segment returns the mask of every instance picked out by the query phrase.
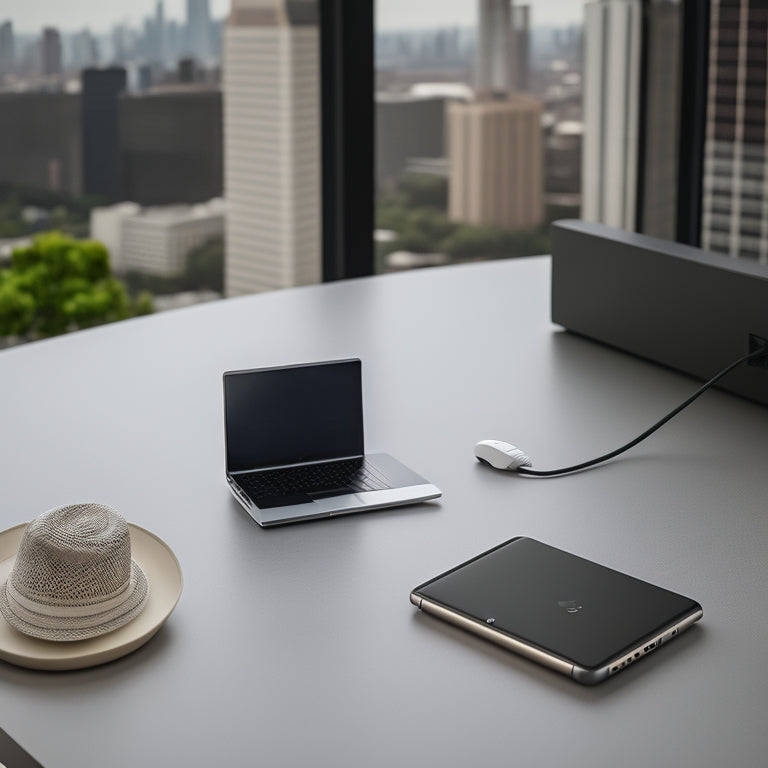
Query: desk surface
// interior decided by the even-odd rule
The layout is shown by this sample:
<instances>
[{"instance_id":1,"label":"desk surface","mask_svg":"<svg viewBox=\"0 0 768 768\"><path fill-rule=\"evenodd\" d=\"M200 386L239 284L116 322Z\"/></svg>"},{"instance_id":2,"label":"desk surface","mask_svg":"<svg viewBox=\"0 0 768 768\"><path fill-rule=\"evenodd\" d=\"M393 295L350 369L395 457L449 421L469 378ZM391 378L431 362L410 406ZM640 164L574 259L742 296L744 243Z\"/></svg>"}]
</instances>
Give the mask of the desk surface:
<instances>
[{"instance_id":1,"label":"desk surface","mask_svg":"<svg viewBox=\"0 0 768 768\"><path fill-rule=\"evenodd\" d=\"M602 468L559 479L539 480L490 471L473 460L473 444L483 438L505 439L522 446L540 468L560 466L600 454L635 436L693 390L693 380L563 332L549 322L549 260L545 257L420 271L279 292L170 312L0 352L1 530L62 503L86 500L105 502L170 543L184 568L185 591L169 622L147 646L118 662L79 672L43 674L0 663L0 726L45 766L227 765L306 766L472 765L491 760L525 766L759 766L768 756L768 621L767 409L722 392L710 392L644 444ZM414 585L514 535L531 536L695 598L704 608L704 621L662 649L598 687L587 688L416 611L407 598ZM362 357L367 447L394 455L444 490L440 502L263 530L233 500L223 478L222 371L351 356Z\"/></svg>"}]
</instances>

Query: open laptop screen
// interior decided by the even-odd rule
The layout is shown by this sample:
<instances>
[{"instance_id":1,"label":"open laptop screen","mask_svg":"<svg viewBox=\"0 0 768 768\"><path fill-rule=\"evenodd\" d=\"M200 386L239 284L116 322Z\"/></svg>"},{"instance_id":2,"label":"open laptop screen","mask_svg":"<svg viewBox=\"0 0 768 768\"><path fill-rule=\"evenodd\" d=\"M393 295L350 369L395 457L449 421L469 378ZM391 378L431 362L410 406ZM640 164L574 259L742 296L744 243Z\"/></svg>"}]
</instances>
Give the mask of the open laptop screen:
<instances>
[{"instance_id":1,"label":"open laptop screen","mask_svg":"<svg viewBox=\"0 0 768 768\"><path fill-rule=\"evenodd\" d=\"M227 470L232 472L363 455L364 449L361 374L361 360L353 359L301 365L224 373L224 388Z\"/></svg>"}]
</instances>

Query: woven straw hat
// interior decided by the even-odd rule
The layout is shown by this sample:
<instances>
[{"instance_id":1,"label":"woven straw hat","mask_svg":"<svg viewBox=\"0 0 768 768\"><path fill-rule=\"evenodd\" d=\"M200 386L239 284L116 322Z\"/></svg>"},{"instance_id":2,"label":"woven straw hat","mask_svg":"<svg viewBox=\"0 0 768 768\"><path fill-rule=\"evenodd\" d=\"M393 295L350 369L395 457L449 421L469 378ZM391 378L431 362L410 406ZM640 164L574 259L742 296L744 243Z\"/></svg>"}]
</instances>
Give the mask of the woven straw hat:
<instances>
[{"instance_id":1,"label":"woven straw hat","mask_svg":"<svg viewBox=\"0 0 768 768\"><path fill-rule=\"evenodd\" d=\"M14 564L6 582L0 588L0 612L9 624L26 635L47 640L64 641L82 640L104 634L125 625L142 611L148 599L148 584L144 572L131 557L130 533L126 521L119 513L105 505L90 503L64 506L45 512L30 523L23 534Z\"/></svg>"}]
</instances>

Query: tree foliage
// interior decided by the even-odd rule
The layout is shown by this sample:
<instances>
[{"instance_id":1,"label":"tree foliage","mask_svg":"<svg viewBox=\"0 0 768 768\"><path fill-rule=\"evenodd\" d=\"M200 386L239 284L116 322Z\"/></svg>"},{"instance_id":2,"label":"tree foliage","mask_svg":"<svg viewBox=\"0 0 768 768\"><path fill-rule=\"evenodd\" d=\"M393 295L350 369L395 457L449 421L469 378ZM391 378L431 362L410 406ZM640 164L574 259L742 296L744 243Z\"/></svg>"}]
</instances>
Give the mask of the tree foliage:
<instances>
[{"instance_id":1,"label":"tree foliage","mask_svg":"<svg viewBox=\"0 0 768 768\"><path fill-rule=\"evenodd\" d=\"M404 175L399 184L399 191L408 198L408 204L415 207L430 207L446 211L448 204L448 179L436 175L416 173L409 173Z\"/></svg>"},{"instance_id":2,"label":"tree foliage","mask_svg":"<svg viewBox=\"0 0 768 768\"><path fill-rule=\"evenodd\" d=\"M187 256L185 269L177 274L168 276L151 274L134 270L128 271L122 276L131 292L148 291L157 295L171 294L186 291L199 291L208 290L222 293L224 281L224 236L214 236L190 251Z\"/></svg>"},{"instance_id":3,"label":"tree foliage","mask_svg":"<svg viewBox=\"0 0 768 768\"><path fill-rule=\"evenodd\" d=\"M21 219L21 204L18 195L9 192L7 195L0 195L0 238L11 238L18 237L24 234L24 229Z\"/></svg>"},{"instance_id":4,"label":"tree foliage","mask_svg":"<svg viewBox=\"0 0 768 768\"><path fill-rule=\"evenodd\" d=\"M86 237L89 230L90 211L96 205L106 204L105 200L91 196L74 196L63 191L43 189L0 181L0 238L11 238L32 235L44 230L55 229L69 234L75 237ZM49 214L41 220L26 221L22 213L27 205L38 208Z\"/></svg>"},{"instance_id":5,"label":"tree foliage","mask_svg":"<svg viewBox=\"0 0 768 768\"><path fill-rule=\"evenodd\" d=\"M448 180L419 174L406 174L401 180L396 190L381 194L378 201L376 221L376 228L393 231L397 236L390 241L377 243L377 259L382 265L388 253L401 250L417 253L442 253L454 260L487 259L543 254L550 252L549 225L554 219L578 216L578 209L549 207L542 226L526 230L511 230L498 227L478 226L452 221L446 216Z\"/></svg>"},{"instance_id":6,"label":"tree foliage","mask_svg":"<svg viewBox=\"0 0 768 768\"><path fill-rule=\"evenodd\" d=\"M31 338L45 337L126 318L148 310L147 297L142 297L137 307L131 304L123 284L112 276L107 249L99 242L75 240L58 232L49 232L35 238L31 245L13 250L10 268L0 270L0 335L21 335Z\"/></svg>"},{"instance_id":7,"label":"tree foliage","mask_svg":"<svg viewBox=\"0 0 768 768\"><path fill-rule=\"evenodd\" d=\"M222 293L224 285L224 236L219 236L211 238L199 246L190 251L186 260L186 272L185 281L191 290L211 290Z\"/></svg>"}]
</instances>

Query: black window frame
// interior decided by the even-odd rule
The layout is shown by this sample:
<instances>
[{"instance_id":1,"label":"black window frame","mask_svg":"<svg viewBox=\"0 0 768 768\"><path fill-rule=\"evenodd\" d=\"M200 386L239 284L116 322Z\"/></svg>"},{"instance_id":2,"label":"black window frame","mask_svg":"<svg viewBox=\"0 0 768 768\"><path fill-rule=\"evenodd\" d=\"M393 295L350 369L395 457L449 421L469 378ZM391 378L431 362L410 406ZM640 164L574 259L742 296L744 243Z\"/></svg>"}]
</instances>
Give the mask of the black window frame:
<instances>
[{"instance_id":1,"label":"black window frame","mask_svg":"<svg viewBox=\"0 0 768 768\"><path fill-rule=\"evenodd\" d=\"M676 241L697 247L701 245L702 196L703 184L703 164L706 136L710 31L710 3L697 0L682 0L682 30L681 53L682 59L678 179L677 227Z\"/></svg>"},{"instance_id":2,"label":"black window frame","mask_svg":"<svg viewBox=\"0 0 768 768\"><path fill-rule=\"evenodd\" d=\"M324 282L374 274L375 170L375 33L374 0L319 0L321 45L322 215L322 273ZM697 0L681 0L682 12L680 133L679 139L676 241L699 247L701 242L703 163L706 128L710 3ZM637 222L642 221L643 211L640 202L636 212Z\"/></svg>"},{"instance_id":3,"label":"black window frame","mask_svg":"<svg viewBox=\"0 0 768 768\"><path fill-rule=\"evenodd\" d=\"M374 150L374 0L318 0L320 24L322 203L322 273L324 282L374 274Z\"/></svg>"}]
</instances>

